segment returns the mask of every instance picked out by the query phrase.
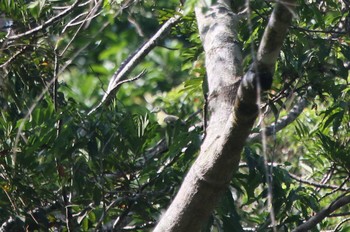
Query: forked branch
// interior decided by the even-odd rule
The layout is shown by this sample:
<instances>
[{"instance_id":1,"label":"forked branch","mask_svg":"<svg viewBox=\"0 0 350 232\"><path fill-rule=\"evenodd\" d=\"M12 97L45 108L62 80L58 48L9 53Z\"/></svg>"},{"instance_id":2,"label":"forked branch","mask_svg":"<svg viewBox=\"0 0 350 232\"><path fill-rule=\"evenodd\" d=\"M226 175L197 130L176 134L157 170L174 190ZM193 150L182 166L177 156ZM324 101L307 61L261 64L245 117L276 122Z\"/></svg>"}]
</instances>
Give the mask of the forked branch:
<instances>
[{"instance_id":1,"label":"forked branch","mask_svg":"<svg viewBox=\"0 0 350 232\"><path fill-rule=\"evenodd\" d=\"M238 43L237 29L239 17L233 13L229 6L229 1L219 0L213 6L207 7L206 1L202 0L196 8L196 15L200 34L206 57L206 67L208 83L208 109L210 116L206 136L199 155L186 176L180 189L172 203L155 228L155 232L175 232L199 231L208 218L222 194L229 184L233 174L239 163L241 152L258 113L256 85L261 73L267 73L267 80L272 81L273 69L283 41L292 18L292 14L288 8L278 2L264 37L270 38L270 33L280 33L276 42L275 47L271 47L267 41L262 43L257 61L243 78L241 50ZM277 22L280 15L284 15L281 22ZM272 59L271 63L266 61L267 55ZM269 88L272 83L268 83L265 89ZM286 3L295 3L290 0Z\"/></svg>"},{"instance_id":2,"label":"forked branch","mask_svg":"<svg viewBox=\"0 0 350 232\"><path fill-rule=\"evenodd\" d=\"M110 81L107 89L100 103L96 107L91 110L89 114L93 113L98 108L109 101L116 93L120 85L119 83L127 78L127 76L142 60L152 49L156 47L159 41L170 31L171 27L175 25L180 19L180 14L176 14L163 24L161 28L147 41L143 44L123 62L116 72L115 72Z\"/></svg>"},{"instance_id":3,"label":"forked branch","mask_svg":"<svg viewBox=\"0 0 350 232\"><path fill-rule=\"evenodd\" d=\"M43 30L54 23L67 15L72 12L75 8L82 0L76 0L72 5L60 13L53 17L48 20L42 24L30 30L23 33L11 36L5 39L8 41L16 40L17 39L34 34L42 30Z\"/></svg>"}]
</instances>

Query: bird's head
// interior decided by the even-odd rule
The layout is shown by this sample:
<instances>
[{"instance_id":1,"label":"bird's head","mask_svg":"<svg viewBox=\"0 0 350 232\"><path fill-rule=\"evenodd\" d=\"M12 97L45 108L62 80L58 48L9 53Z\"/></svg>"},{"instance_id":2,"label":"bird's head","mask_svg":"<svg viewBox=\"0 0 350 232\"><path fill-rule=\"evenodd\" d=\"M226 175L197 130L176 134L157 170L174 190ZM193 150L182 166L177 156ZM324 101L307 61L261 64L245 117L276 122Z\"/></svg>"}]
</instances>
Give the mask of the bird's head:
<instances>
[{"instance_id":1,"label":"bird's head","mask_svg":"<svg viewBox=\"0 0 350 232\"><path fill-rule=\"evenodd\" d=\"M150 112L156 114L156 116L158 124L162 126L162 127L166 127L166 126L174 123L179 120L179 117L172 115L171 115L167 113L162 109L158 107L156 107Z\"/></svg>"}]
</instances>

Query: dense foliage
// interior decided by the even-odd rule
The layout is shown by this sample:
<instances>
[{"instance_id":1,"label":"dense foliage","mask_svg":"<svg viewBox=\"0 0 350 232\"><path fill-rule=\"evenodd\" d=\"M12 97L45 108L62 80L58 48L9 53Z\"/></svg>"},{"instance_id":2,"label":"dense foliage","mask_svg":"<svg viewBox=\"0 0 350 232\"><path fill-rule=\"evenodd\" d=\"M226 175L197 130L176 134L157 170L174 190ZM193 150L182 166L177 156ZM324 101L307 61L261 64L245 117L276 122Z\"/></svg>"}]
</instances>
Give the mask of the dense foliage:
<instances>
[{"instance_id":1,"label":"dense foliage","mask_svg":"<svg viewBox=\"0 0 350 232\"><path fill-rule=\"evenodd\" d=\"M194 1L187 1L184 6L177 1L133 1L7 0L0 2L1 21L0 92L0 226L5 231L44 231L58 229L63 231L114 230L141 231L153 227L176 192L186 172L198 153L204 134L205 106L205 71L202 47L198 35L193 9ZM295 121L280 131L275 131L266 140L269 165L264 165L261 141L249 140L243 152L241 165L221 202L203 231L271 231L270 211L267 207L266 169L271 170L273 181L273 201L276 223L280 231L290 231L324 208L329 207L336 199L349 193L350 163L350 72L350 5L348 1L299 1L293 24L276 67L272 91L264 95L262 107L264 123L258 123L252 133L256 133L265 123L267 127L290 113L293 107L303 101L309 102L307 108ZM137 80L123 84L118 91L116 99L89 114L90 110L99 103L112 75L128 56L155 33L166 20L180 13L181 19L127 77L131 78L146 69L146 74ZM273 7L273 2L252 1L249 20L243 19L238 31L246 69L250 64ZM330 230L349 231L350 205L344 205L313 227L313 231ZM180 118L164 125L157 120L155 108L161 109ZM235 0L233 7L237 12L243 10L247 3Z\"/></svg>"}]
</instances>

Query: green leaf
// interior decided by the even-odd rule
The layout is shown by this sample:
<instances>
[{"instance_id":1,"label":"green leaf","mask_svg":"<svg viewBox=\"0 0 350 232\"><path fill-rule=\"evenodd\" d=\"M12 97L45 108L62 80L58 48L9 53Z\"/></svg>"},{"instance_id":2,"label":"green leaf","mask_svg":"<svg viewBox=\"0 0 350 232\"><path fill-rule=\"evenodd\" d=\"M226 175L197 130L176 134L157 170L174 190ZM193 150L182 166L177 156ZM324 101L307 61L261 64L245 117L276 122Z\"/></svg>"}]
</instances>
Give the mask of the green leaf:
<instances>
[{"instance_id":1,"label":"green leaf","mask_svg":"<svg viewBox=\"0 0 350 232\"><path fill-rule=\"evenodd\" d=\"M198 0L186 0L184 6L184 13L183 13L185 16L194 11L194 8Z\"/></svg>"},{"instance_id":2,"label":"green leaf","mask_svg":"<svg viewBox=\"0 0 350 232\"><path fill-rule=\"evenodd\" d=\"M82 222L82 227L83 231L88 231L89 229L89 221L87 217L85 217Z\"/></svg>"},{"instance_id":3,"label":"green leaf","mask_svg":"<svg viewBox=\"0 0 350 232\"><path fill-rule=\"evenodd\" d=\"M39 19L39 18L44 7L46 3L46 0L35 0L37 1L33 1L27 5L27 7L32 15L35 19Z\"/></svg>"}]
</instances>

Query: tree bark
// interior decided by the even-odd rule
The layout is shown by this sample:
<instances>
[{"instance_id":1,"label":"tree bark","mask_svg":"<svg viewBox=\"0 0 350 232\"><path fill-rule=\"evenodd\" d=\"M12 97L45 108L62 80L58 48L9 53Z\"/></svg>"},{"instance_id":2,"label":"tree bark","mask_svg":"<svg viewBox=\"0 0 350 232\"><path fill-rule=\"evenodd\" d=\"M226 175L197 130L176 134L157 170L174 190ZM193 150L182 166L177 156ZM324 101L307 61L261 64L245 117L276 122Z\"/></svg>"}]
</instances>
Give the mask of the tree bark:
<instances>
[{"instance_id":1,"label":"tree bark","mask_svg":"<svg viewBox=\"0 0 350 232\"><path fill-rule=\"evenodd\" d=\"M281 4L277 4L267 27L258 52L256 62L247 73L243 76L241 49L238 43L237 29L239 17L232 12L229 6L229 1L218 0L216 4L208 8L202 0L195 10L200 34L206 57L206 66L208 82L208 110L210 114L206 138L202 144L200 154L188 172L178 193L168 209L161 218L154 231L158 232L171 231L178 232L199 231L206 222L223 192L229 185L233 172L237 169L240 159L241 152L258 113L257 98L257 84L259 79L263 89L270 89L274 66L292 18L292 11L293 5L288 5L288 8ZM294 3L294 0L289 0L282 3ZM273 44L268 40L272 40Z\"/></svg>"}]
</instances>

